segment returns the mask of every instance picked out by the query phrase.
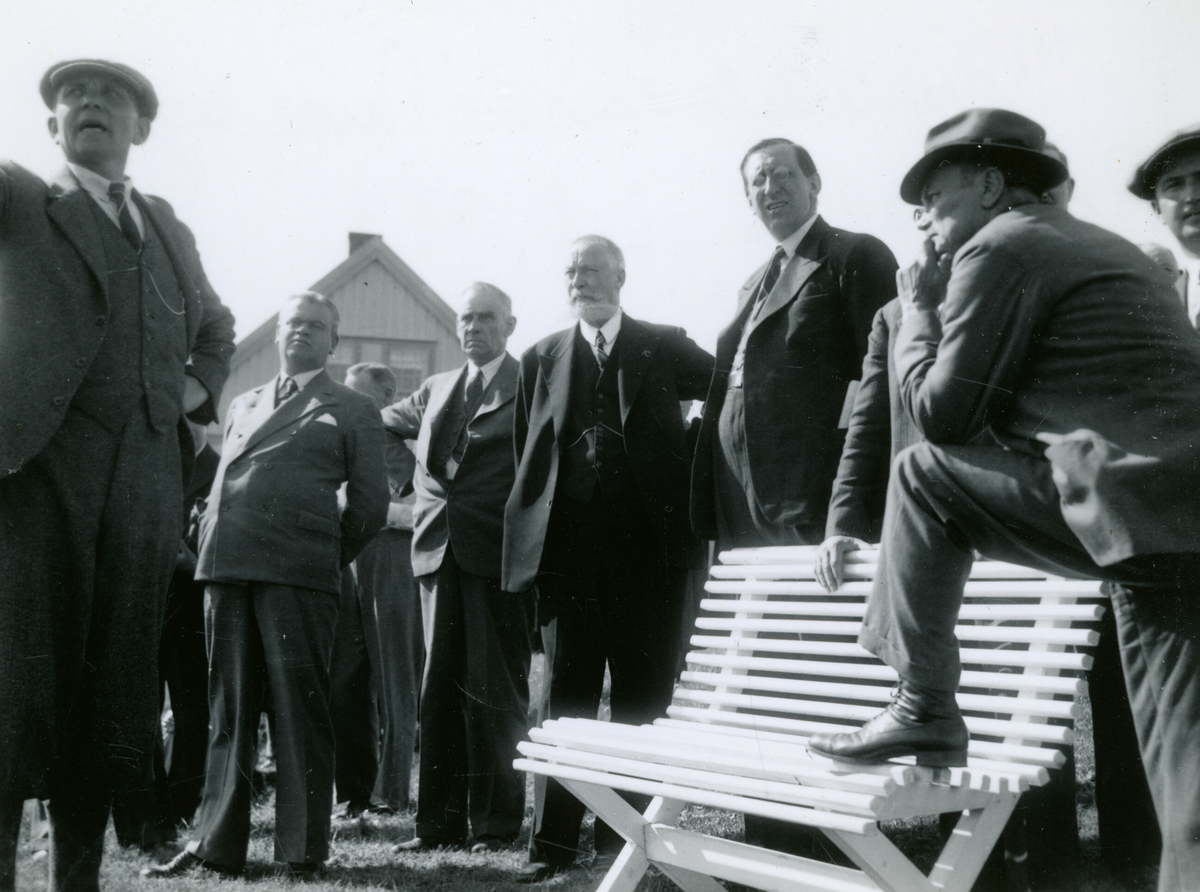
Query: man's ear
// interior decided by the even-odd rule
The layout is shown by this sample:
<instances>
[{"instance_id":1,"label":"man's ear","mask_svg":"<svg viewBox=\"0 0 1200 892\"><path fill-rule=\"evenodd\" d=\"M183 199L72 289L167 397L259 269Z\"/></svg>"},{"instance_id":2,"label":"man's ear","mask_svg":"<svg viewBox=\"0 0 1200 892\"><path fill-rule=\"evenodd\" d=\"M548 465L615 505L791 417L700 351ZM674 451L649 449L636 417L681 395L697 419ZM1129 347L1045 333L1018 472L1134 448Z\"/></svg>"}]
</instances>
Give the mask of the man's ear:
<instances>
[{"instance_id":1,"label":"man's ear","mask_svg":"<svg viewBox=\"0 0 1200 892\"><path fill-rule=\"evenodd\" d=\"M618 288L623 287L626 277L626 271L623 269L619 269L617 272L617 284Z\"/></svg>"},{"instance_id":2,"label":"man's ear","mask_svg":"<svg viewBox=\"0 0 1200 892\"><path fill-rule=\"evenodd\" d=\"M814 171L814 172L809 179L813 189L814 194L819 194L821 190L822 184L820 176L818 172Z\"/></svg>"},{"instance_id":3,"label":"man's ear","mask_svg":"<svg viewBox=\"0 0 1200 892\"><path fill-rule=\"evenodd\" d=\"M1007 184L1003 174L998 168L990 167L983 170L982 179L983 191L980 197L981 205L989 211L995 208L1007 190Z\"/></svg>"},{"instance_id":4,"label":"man's ear","mask_svg":"<svg viewBox=\"0 0 1200 892\"><path fill-rule=\"evenodd\" d=\"M509 316L506 324L505 337L511 336L515 329L517 322L516 316Z\"/></svg>"},{"instance_id":5,"label":"man's ear","mask_svg":"<svg viewBox=\"0 0 1200 892\"><path fill-rule=\"evenodd\" d=\"M1154 214L1157 216L1161 216L1161 212L1159 204L1156 197L1150 199L1150 205Z\"/></svg>"},{"instance_id":6,"label":"man's ear","mask_svg":"<svg viewBox=\"0 0 1200 892\"><path fill-rule=\"evenodd\" d=\"M331 339L331 345L328 353L332 356L335 351L339 342L339 336L336 330L332 332Z\"/></svg>"},{"instance_id":7,"label":"man's ear","mask_svg":"<svg viewBox=\"0 0 1200 892\"><path fill-rule=\"evenodd\" d=\"M150 119L145 117L139 117L136 123L132 139L131 141L133 145L141 145L147 140L150 133L151 125Z\"/></svg>"},{"instance_id":8,"label":"man's ear","mask_svg":"<svg viewBox=\"0 0 1200 892\"><path fill-rule=\"evenodd\" d=\"M50 136L57 142L59 134L57 117L52 115L47 120L47 125Z\"/></svg>"}]
</instances>

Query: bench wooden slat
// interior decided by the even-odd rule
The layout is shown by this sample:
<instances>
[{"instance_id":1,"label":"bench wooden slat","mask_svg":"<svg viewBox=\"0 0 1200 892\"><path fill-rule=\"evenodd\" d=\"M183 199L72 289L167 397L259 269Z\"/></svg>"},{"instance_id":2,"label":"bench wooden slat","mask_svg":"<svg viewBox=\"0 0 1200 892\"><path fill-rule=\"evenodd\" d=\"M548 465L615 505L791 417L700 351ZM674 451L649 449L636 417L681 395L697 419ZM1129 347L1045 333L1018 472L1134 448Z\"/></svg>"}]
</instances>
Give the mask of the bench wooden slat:
<instances>
[{"instance_id":1,"label":"bench wooden slat","mask_svg":"<svg viewBox=\"0 0 1200 892\"><path fill-rule=\"evenodd\" d=\"M654 761L642 761L570 747L523 742L519 750L528 757L565 765L743 796L759 798L812 808L836 808L839 812L874 818L885 796L867 794L841 789L773 780L730 773L721 773L719 764L706 770Z\"/></svg>"},{"instance_id":2,"label":"bench wooden slat","mask_svg":"<svg viewBox=\"0 0 1200 892\"><path fill-rule=\"evenodd\" d=\"M752 651L809 655L847 657L866 660L870 657L855 643L803 641L749 638L738 636L713 636L693 635L690 643L696 647L724 650L733 649ZM1021 667L1081 671L1092 668L1091 655L1048 651L1044 652L1021 652ZM971 648L960 648L960 659L964 665L983 665L1014 666L1012 654L1018 651ZM853 671L848 668L845 675L851 676Z\"/></svg>"},{"instance_id":3,"label":"bench wooden slat","mask_svg":"<svg viewBox=\"0 0 1200 892\"><path fill-rule=\"evenodd\" d=\"M696 621L696 628L708 631L753 632L779 634L838 636L856 639L861 626L861 621L845 621L818 619L777 619L738 617L711 617L699 616ZM1089 629L1017 627L1012 626L958 624L955 630L960 641L981 641L1007 643L1036 643L1066 646L1095 646L1099 639L1099 632Z\"/></svg>"},{"instance_id":4,"label":"bench wooden slat","mask_svg":"<svg viewBox=\"0 0 1200 892\"><path fill-rule=\"evenodd\" d=\"M813 681L788 678L743 675L733 676L702 672L684 671L679 678L683 682L705 687L677 691L676 698L689 699L690 691L711 688L732 691L754 690L870 703L876 712L891 701L891 687L871 684L851 684L828 681ZM957 699L961 709L971 712L996 713L1007 715L1022 715L1061 719L1076 719L1082 708L1074 701L984 695L959 692Z\"/></svg>"},{"instance_id":5,"label":"bench wooden slat","mask_svg":"<svg viewBox=\"0 0 1200 892\"><path fill-rule=\"evenodd\" d=\"M964 670L962 677L962 688L979 688L1002 691L1036 692L1077 696L1087 693L1087 682L1077 677L991 671ZM840 677L845 663L805 661L802 672L797 671L796 660L761 657L746 655L692 651L687 656L687 664L697 666L708 666L713 668L820 677ZM876 664L854 664L856 679L893 683L898 679L895 671L882 663ZM714 673L708 673L720 678L728 678L732 673Z\"/></svg>"},{"instance_id":6,"label":"bench wooden slat","mask_svg":"<svg viewBox=\"0 0 1200 892\"><path fill-rule=\"evenodd\" d=\"M739 796L622 776L618 788L633 792L673 799L681 799L688 802L738 812L742 812L815 827L826 827L860 835L873 835L879 832L877 825L872 819L771 802L751 797ZM517 770L606 786L614 785L614 777L605 773L524 758L513 761ZM530 745L524 742L518 745L518 749Z\"/></svg>"},{"instance_id":7,"label":"bench wooden slat","mask_svg":"<svg viewBox=\"0 0 1200 892\"><path fill-rule=\"evenodd\" d=\"M687 729L654 725L630 726L579 719L565 719L546 722L543 727L530 730L532 742L575 747L586 751L706 769L714 763L739 776L831 786L874 796L886 794L913 780L913 771L903 765L861 766L862 771L842 772L835 778L830 778L827 765L814 759L804 744L793 736L783 740L756 739L750 747L744 739L714 732L708 727L689 722Z\"/></svg>"},{"instance_id":8,"label":"bench wooden slat","mask_svg":"<svg viewBox=\"0 0 1200 892\"><path fill-rule=\"evenodd\" d=\"M1021 602L1010 601L1005 603L967 602L960 608L959 619L977 621L1016 621L1061 620L1080 622L1094 622L1102 617L1105 609L1101 604L1069 603L1053 604L1033 603L1027 598ZM857 600L832 603L825 601L806 600L802 601L770 601L765 613L782 616L829 616L862 618L866 609L866 602ZM742 600L731 598L705 598L700 601L700 610L715 614L741 614L749 612L748 605ZM712 591L718 591L717 585L729 588L731 593L739 593L743 590L735 583L723 584L708 583L705 587Z\"/></svg>"},{"instance_id":9,"label":"bench wooden slat","mask_svg":"<svg viewBox=\"0 0 1200 892\"><path fill-rule=\"evenodd\" d=\"M792 698L698 690L685 690L677 694L681 699L712 704L749 709L756 713L777 713L840 719L857 727L880 712L879 705L858 705L841 702L803 701ZM971 733L1066 745L1073 741L1072 730L1062 726L1011 720L995 720L966 714L964 718Z\"/></svg>"}]
</instances>

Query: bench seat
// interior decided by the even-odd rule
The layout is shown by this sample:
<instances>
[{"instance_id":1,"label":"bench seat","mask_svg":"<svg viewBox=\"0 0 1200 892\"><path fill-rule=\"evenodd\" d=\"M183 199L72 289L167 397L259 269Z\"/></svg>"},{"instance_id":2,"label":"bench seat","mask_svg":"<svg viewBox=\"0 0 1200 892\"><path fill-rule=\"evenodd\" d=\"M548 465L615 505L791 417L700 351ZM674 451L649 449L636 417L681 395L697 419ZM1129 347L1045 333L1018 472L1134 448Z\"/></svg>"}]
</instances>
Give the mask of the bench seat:
<instances>
[{"instance_id":1,"label":"bench seat","mask_svg":"<svg viewBox=\"0 0 1200 892\"><path fill-rule=\"evenodd\" d=\"M852 730L887 706L897 675L856 643L878 552L867 550L848 555L845 585L830 595L813 578L814 547L738 549L723 553L710 575L687 662L667 717L650 725L632 726L581 719L549 720L521 744L517 768L557 778L628 842L600 886L602 892L631 891L651 863L690 892L718 892L717 878L771 890L821 889L969 890L1023 792L1046 783L1065 758L1091 658L1083 651L1098 642L1094 625L1105 609L1096 582L1061 579L1009 564L979 560L973 568L957 629L964 669L958 698L971 735L966 767L939 770L915 765L910 757L870 767L840 763L808 752L807 739L813 732ZM731 810L820 829L859 867L858 871L680 829L675 823L688 804ZM879 822L949 812L962 815L929 876L924 875L880 831ZM643 814L628 805L616 791L646 794L652 802Z\"/></svg>"}]
</instances>

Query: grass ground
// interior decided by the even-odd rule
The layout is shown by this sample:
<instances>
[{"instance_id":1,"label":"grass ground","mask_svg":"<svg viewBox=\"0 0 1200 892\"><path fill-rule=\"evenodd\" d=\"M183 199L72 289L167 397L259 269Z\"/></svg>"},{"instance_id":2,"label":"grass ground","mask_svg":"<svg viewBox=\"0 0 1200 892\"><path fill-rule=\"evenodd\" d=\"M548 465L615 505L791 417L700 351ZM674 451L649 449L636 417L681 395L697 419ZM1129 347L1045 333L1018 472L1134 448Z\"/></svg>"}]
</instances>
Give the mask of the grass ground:
<instances>
[{"instance_id":1,"label":"grass ground","mask_svg":"<svg viewBox=\"0 0 1200 892\"><path fill-rule=\"evenodd\" d=\"M393 855L392 844L414 836L414 817L412 812L360 821L335 821L331 858L320 878L305 884L316 892L352 889L413 890L417 892L515 892L531 888L515 882L513 873L525 860L523 844L528 839L528 820L523 841L506 851L474 856L463 850ZM139 852L119 847L110 828L100 884L108 892L266 892L294 884L272 860L273 798L269 795L254 806L248 865L244 878L228 879L201 872L169 880L145 880L137 875L149 860ZM1078 725L1077 764L1082 861L1079 892L1149 892L1156 886L1153 871L1134 878L1117 879L1109 875L1099 856L1095 810L1091 800L1092 759L1089 709ZM684 825L718 837L742 838L741 816L708 808L689 808L681 818ZM936 847L934 820L901 822L889 829L901 847L915 857L927 860ZM24 847L18 863L17 892L39 892L47 887L47 861L35 858ZM553 892L589 892L598 885L602 876L582 867L533 888ZM660 875L652 875L639 884L639 892L666 892L676 887ZM584 847L590 846L590 830L585 830Z\"/></svg>"}]
</instances>

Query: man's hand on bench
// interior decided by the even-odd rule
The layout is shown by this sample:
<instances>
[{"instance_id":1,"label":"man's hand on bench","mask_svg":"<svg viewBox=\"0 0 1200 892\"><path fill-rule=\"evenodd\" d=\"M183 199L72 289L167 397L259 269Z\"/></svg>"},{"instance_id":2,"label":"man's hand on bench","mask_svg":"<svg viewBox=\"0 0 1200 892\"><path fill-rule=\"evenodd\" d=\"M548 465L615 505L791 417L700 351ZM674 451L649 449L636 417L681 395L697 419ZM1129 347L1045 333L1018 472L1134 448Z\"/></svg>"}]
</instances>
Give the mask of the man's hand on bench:
<instances>
[{"instance_id":1,"label":"man's hand on bench","mask_svg":"<svg viewBox=\"0 0 1200 892\"><path fill-rule=\"evenodd\" d=\"M835 535L826 538L819 547L814 562L814 573L819 584L829 592L833 592L840 588L844 578L843 572L846 553L870 547L868 543L854 537Z\"/></svg>"}]
</instances>

